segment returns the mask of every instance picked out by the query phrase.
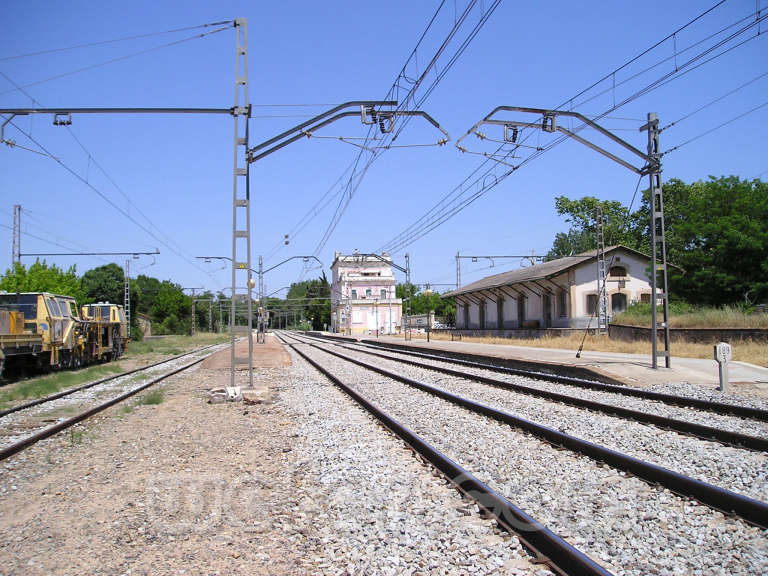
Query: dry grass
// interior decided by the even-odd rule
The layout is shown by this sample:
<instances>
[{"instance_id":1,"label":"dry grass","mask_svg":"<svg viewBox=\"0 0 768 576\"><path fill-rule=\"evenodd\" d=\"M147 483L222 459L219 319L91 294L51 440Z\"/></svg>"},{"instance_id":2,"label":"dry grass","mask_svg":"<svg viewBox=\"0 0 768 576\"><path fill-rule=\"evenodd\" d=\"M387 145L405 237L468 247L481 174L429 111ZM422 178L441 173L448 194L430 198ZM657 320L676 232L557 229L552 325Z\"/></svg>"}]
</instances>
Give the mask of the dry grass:
<instances>
[{"instance_id":1,"label":"dry grass","mask_svg":"<svg viewBox=\"0 0 768 576\"><path fill-rule=\"evenodd\" d=\"M565 336L546 336L535 339L530 339L487 337L477 337L463 336L462 341L506 345L556 349L578 350L583 338L583 333L573 333ZM645 354L651 354L651 342L629 342L610 339L606 336L587 335L584 344L583 350L588 351ZM733 360L747 362L761 366L768 367L768 345L751 341L735 341L731 343L733 351ZM673 357L706 358L713 358L713 345L705 344L681 342L672 342L671 349ZM431 333L430 340L451 340L450 334L442 333ZM412 338L426 340L426 334L418 334L414 332ZM659 344L663 350L663 343Z\"/></svg>"},{"instance_id":2,"label":"dry grass","mask_svg":"<svg viewBox=\"0 0 768 576\"><path fill-rule=\"evenodd\" d=\"M742 310L735 307L707 308L695 308L685 305L678 304L670 306L669 324L671 328L753 328L764 329L768 328L768 314L745 314ZM623 313L617 316L613 321L618 324L647 327L651 327L651 317L650 304L635 304Z\"/></svg>"}]
</instances>

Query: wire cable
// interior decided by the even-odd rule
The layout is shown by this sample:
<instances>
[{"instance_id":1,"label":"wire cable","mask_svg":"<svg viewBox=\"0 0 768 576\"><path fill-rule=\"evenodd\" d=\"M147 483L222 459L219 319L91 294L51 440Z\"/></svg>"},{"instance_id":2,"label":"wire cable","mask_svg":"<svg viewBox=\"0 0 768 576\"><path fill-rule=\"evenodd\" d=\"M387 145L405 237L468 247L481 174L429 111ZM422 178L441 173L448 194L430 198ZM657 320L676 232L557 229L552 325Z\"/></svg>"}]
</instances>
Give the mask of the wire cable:
<instances>
[{"instance_id":1,"label":"wire cable","mask_svg":"<svg viewBox=\"0 0 768 576\"><path fill-rule=\"evenodd\" d=\"M466 187L467 178L423 216L380 249L395 253L422 237L461 211L509 176L513 172L567 139L564 134L546 146L541 151L537 150L515 166L509 168L500 174L494 174L492 166ZM664 74L638 91L611 107L598 117L604 117L618 108L681 76L704 56L711 53L761 22L764 17L759 15L756 19L736 32L693 57L681 66L676 67L674 72ZM623 69L644 55L722 4L719 2L713 7L701 14L679 29L618 68L575 96L565 101L558 109L573 101L612 76L615 72ZM470 178L491 160L487 159L471 173ZM732 47L699 64L701 65L733 49ZM504 145L503 143L491 156L497 156ZM465 196L470 188L475 188L475 192L469 196ZM494 178L490 183L486 181L490 175ZM742 45L747 41L757 36L753 36L738 45ZM583 125L573 131L584 129Z\"/></svg>"},{"instance_id":2,"label":"wire cable","mask_svg":"<svg viewBox=\"0 0 768 576\"><path fill-rule=\"evenodd\" d=\"M765 72L732 90L709 102L676 120L666 125L658 131L661 132L691 117L712 105L722 100L748 86L752 84L763 77L768 76L768 72Z\"/></svg>"},{"instance_id":3,"label":"wire cable","mask_svg":"<svg viewBox=\"0 0 768 576\"><path fill-rule=\"evenodd\" d=\"M767 106L768 106L768 101L766 101L761 104L720 124L671 148L662 153L663 156L673 152L705 136L738 120Z\"/></svg>"},{"instance_id":4,"label":"wire cable","mask_svg":"<svg viewBox=\"0 0 768 576\"><path fill-rule=\"evenodd\" d=\"M157 51L166 48L215 34L230 29L230 27L222 27L217 29L192 36L175 41L134 52L83 67L29 83L23 85L22 88L28 88L76 74L132 58L141 55ZM20 90L16 88L0 92L0 96Z\"/></svg>"},{"instance_id":5,"label":"wire cable","mask_svg":"<svg viewBox=\"0 0 768 576\"><path fill-rule=\"evenodd\" d=\"M235 21L229 20L173 29L164 31L121 37L113 39L80 44L71 46L44 50L11 56L0 57L0 61L5 61L54 53L73 50L83 48L92 47L121 42L169 34L214 26L219 26L227 24L232 25Z\"/></svg>"}]
</instances>

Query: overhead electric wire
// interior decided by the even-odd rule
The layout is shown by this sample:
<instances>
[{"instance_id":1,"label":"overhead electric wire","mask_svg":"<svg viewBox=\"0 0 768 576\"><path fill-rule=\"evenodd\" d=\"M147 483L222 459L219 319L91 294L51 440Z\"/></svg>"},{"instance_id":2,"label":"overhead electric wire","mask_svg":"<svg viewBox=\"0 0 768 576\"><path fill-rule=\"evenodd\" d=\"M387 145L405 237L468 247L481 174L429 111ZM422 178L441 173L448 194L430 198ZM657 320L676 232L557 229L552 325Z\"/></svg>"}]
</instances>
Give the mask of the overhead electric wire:
<instances>
[{"instance_id":1,"label":"overhead electric wire","mask_svg":"<svg viewBox=\"0 0 768 576\"><path fill-rule=\"evenodd\" d=\"M164 44L134 52L76 69L22 85L22 88L28 88L76 74L132 58L141 55L149 53L215 34L231 28L227 26ZM0 92L0 95L2 95L17 91L18 87L13 89Z\"/></svg>"},{"instance_id":2,"label":"overhead electric wire","mask_svg":"<svg viewBox=\"0 0 768 576\"><path fill-rule=\"evenodd\" d=\"M122 215L175 254L200 271L207 274L208 273L194 261L187 257L170 245L141 223L134 218L122 208L116 204L105 194L60 159L54 156L41 144L31 135L18 126L11 119L10 124L32 141L36 145L47 154L58 164L87 187L88 187Z\"/></svg>"},{"instance_id":3,"label":"overhead electric wire","mask_svg":"<svg viewBox=\"0 0 768 576\"><path fill-rule=\"evenodd\" d=\"M552 142L539 151L534 152L521 162L498 176L493 173L493 167L487 170L469 186L465 189L464 184L491 160L487 159L445 197L436 204L424 215L379 249L394 253L422 237L465 208L502 181L513 172L567 139L569 136L563 135ZM761 22L764 17L758 14L758 18L724 40L720 41L703 52L693 57L673 72L665 74L621 102L611 107L598 117L602 118L622 106L675 79L685 73L685 69L700 59ZM695 18L685 25L644 51L575 96L567 100L556 109L556 111L596 86L661 44L722 4L722 1ZM480 184L480 178L487 179L490 175L495 179L489 186L484 182L479 190L472 195L462 200L449 211L448 206L452 203L456 203L470 188ZM729 49L709 58L705 63L729 51ZM492 155L496 156L504 146L503 143ZM514 152L514 148L503 158L507 158ZM577 131L584 128L583 124Z\"/></svg>"},{"instance_id":4,"label":"overhead electric wire","mask_svg":"<svg viewBox=\"0 0 768 576\"><path fill-rule=\"evenodd\" d=\"M130 198L106 171L85 146L70 127L66 125L67 131L88 157L89 163L93 163L115 188L125 199L129 205L141 215L149 225L165 238L168 243L175 244L180 254L181 250L178 244L174 241L156 225L152 221L141 209L132 202ZM44 105L31 95L24 87L20 86L1 70L0 74L34 103L41 107ZM169 247L168 244L164 244Z\"/></svg>"},{"instance_id":5,"label":"overhead electric wire","mask_svg":"<svg viewBox=\"0 0 768 576\"><path fill-rule=\"evenodd\" d=\"M763 77L768 76L768 72L765 72L734 89L703 105L689 113L674 121L669 123L658 131L661 132L676 125L681 122L704 110L710 106L722 100L748 86L752 84Z\"/></svg>"},{"instance_id":6,"label":"overhead electric wire","mask_svg":"<svg viewBox=\"0 0 768 576\"><path fill-rule=\"evenodd\" d=\"M55 48L17 55L0 57L0 61L4 61L36 56L60 52L109 44L146 38L155 36L164 35L196 29L215 26L220 26L226 24L234 24L231 19L226 21L222 21L179 28L164 31L121 37L113 39L80 44L67 47Z\"/></svg>"},{"instance_id":7,"label":"overhead electric wire","mask_svg":"<svg viewBox=\"0 0 768 576\"><path fill-rule=\"evenodd\" d=\"M751 109L728 120L693 137L683 142L668 149L661 154L663 156L673 152L705 136L738 120L767 106L768 106L768 101L766 101L761 104L752 108Z\"/></svg>"},{"instance_id":8,"label":"overhead electric wire","mask_svg":"<svg viewBox=\"0 0 768 576\"><path fill-rule=\"evenodd\" d=\"M482 6L483 14L479 21L445 66L438 73L436 77L417 102L413 102L414 109L420 107L463 53L466 48L499 5L500 0L495 0L486 11ZM429 72L435 68L439 59L475 6L477 0L472 0L453 27L417 80L413 83L404 100L398 106L398 110L407 108L417 88L419 88ZM324 247L331 236L352 199L363 177L358 179L356 187L350 186L354 177L350 177L348 184L341 197L335 213L321 240L313 252L316 256ZM428 28L422 36L392 87L387 95L398 94L399 80L404 74L411 59L417 55L419 46L437 16L437 11L429 24ZM394 141L400 134L409 121L409 117L405 117L396 131L394 131L390 141ZM362 170L363 176L373 162L380 156L374 151ZM356 161L355 170L362 155L362 150ZM442 9L444 2L438 8L438 12Z\"/></svg>"}]
</instances>

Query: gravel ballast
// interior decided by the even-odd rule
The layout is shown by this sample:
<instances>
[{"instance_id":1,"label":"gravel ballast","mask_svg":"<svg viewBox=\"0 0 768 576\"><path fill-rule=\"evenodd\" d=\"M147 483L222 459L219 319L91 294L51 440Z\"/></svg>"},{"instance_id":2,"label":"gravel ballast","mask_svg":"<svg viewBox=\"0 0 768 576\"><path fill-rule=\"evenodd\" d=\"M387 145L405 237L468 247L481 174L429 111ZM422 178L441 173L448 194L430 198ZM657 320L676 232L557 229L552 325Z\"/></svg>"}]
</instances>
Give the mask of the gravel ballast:
<instances>
[{"instance_id":1,"label":"gravel ballast","mask_svg":"<svg viewBox=\"0 0 768 576\"><path fill-rule=\"evenodd\" d=\"M768 543L765 532L693 502L577 455L553 447L507 426L476 415L400 383L377 375L313 349L305 349L344 380L351 383L363 394L487 483L587 554L612 566L620 574L754 574L768 571Z\"/></svg>"},{"instance_id":2,"label":"gravel ballast","mask_svg":"<svg viewBox=\"0 0 768 576\"><path fill-rule=\"evenodd\" d=\"M627 420L493 387L466 379L447 375L346 349L345 354L367 362L379 365L396 373L533 421L569 434L659 465L698 479L759 500L768 501L768 457L765 453L745 450L706 441ZM518 382L527 385L527 379L518 378Z\"/></svg>"}]
</instances>

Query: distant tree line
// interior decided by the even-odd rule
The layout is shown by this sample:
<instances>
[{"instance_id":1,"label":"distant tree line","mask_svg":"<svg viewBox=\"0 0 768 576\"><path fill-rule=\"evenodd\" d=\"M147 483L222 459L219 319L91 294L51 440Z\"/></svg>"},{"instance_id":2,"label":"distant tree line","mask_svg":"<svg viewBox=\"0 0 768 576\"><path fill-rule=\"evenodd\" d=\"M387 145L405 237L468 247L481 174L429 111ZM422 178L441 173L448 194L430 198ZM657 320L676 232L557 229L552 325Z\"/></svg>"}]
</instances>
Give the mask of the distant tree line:
<instances>
[{"instance_id":1,"label":"distant tree line","mask_svg":"<svg viewBox=\"0 0 768 576\"><path fill-rule=\"evenodd\" d=\"M719 306L724 305L747 305L768 302L768 184L759 180L742 180L734 176L699 181L687 184L678 179L669 179L663 189L668 264L675 265L668 270L670 299L697 305ZM601 206L604 217L604 234L606 245L622 244L646 254L650 253L650 197L646 189L639 207L633 212L618 201L604 201L588 196L575 200L562 196L556 198L555 206L559 215L566 217L571 229L556 235L546 259L552 259L596 249L596 208Z\"/></svg>"}]
</instances>

